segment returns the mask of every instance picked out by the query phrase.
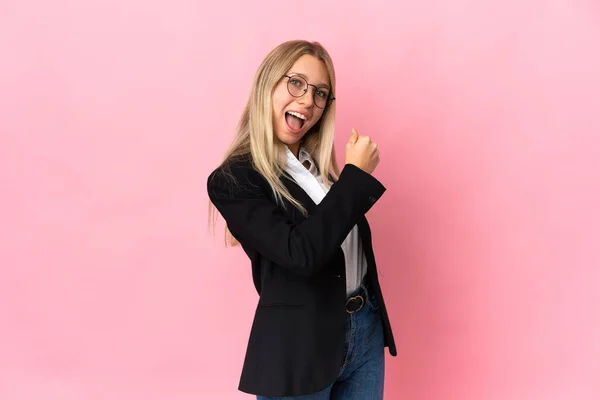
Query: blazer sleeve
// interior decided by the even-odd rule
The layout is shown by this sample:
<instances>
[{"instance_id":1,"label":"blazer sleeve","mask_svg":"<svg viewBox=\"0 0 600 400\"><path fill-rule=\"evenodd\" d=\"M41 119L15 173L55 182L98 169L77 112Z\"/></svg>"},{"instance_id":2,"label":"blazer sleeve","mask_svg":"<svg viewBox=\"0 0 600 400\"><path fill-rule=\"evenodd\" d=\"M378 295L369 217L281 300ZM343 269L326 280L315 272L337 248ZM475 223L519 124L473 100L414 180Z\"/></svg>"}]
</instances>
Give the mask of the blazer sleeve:
<instances>
[{"instance_id":1,"label":"blazer sleeve","mask_svg":"<svg viewBox=\"0 0 600 400\"><path fill-rule=\"evenodd\" d=\"M280 208L275 204L270 187L259 172L249 167L232 170L237 182L235 185L218 169L209 176L207 184L209 198L226 221L230 231L243 245L252 247L262 255L278 265L305 276L310 276L318 272L336 252L360 217L364 215L383 194L386 189L377 179L352 164L346 164L340 174L338 181L333 184L328 193L306 220L299 224L295 224L287 218Z\"/></svg>"}]
</instances>

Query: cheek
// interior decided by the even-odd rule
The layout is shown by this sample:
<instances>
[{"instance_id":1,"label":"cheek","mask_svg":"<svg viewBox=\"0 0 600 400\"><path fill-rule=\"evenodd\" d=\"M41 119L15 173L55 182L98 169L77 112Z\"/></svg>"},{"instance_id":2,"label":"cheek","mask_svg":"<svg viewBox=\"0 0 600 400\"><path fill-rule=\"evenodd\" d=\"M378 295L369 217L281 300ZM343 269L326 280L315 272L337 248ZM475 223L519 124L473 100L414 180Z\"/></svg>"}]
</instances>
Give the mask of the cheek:
<instances>
[{"instance_id":1,"label":"cheek","mask_svg":"<svg viewBox=\"0 0 600 400\"><path fill-rule=\"evenodd\" d=\"M288 98L287 91L286 89L280 86L275 89L272 98L273 107L275 112L280 113L287 103L288 102Z\"/></svg>"},{"instance_id":2,"label":"cheek","mask_svg":"<svg viewBox=\"0 0 600 400\"><path fill-rule=\"evenodd\" d=\"M283 103L281 100L275 99L273 101L273 111L272 109L273 114L273 118L279 120L283 115Z\"/></svg>"}]
</instances>

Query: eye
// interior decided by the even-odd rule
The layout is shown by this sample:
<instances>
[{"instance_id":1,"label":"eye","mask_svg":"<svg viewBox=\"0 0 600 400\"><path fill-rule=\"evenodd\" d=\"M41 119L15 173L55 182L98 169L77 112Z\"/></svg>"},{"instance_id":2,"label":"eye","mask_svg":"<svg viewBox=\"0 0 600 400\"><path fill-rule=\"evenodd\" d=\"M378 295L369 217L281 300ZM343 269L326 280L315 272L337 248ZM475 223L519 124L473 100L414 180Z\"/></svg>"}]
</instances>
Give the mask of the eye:
<instances>
[{"instance_id":1,"label":"eye","mask_svg":"<svg viewBox=\"0 0 600 400\"><path fill-rule=\"evenodd\" d=\"M327 91L321 90L320 89L316 91L317 96L324 99L328 98L329 95Z\"/></svg>"},{"instance_id":2,"label":"eye","mask_svg":"<svg viewBox=\"0 0 600 400\"><path fill-rule=\"evenodd\" d=\"M296 78L290 78L290 83L293 85L298 87L302 87L303 85L302 81L300 79Z\"/></svg>"}]
</instances>

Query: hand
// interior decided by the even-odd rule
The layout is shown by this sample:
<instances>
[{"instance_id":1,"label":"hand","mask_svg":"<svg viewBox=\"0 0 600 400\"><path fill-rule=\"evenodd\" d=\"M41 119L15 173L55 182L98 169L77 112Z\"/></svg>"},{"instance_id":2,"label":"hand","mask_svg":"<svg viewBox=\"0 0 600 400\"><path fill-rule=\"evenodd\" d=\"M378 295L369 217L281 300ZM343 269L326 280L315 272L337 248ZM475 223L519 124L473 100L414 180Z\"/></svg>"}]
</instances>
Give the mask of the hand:
<instances>
[{"instance_id":1,"label":"hand","mask_svg":"<svg viewBox=\"0 0 600 400\"><path fill-rule=\"evenodd\" d=\"M359 136L357 130L354 128L346 146L346 164L352 164L370 174L375 170L379 162L379 154L378 145L371 140L369 136Z\"/></svg>"}]
</instances>

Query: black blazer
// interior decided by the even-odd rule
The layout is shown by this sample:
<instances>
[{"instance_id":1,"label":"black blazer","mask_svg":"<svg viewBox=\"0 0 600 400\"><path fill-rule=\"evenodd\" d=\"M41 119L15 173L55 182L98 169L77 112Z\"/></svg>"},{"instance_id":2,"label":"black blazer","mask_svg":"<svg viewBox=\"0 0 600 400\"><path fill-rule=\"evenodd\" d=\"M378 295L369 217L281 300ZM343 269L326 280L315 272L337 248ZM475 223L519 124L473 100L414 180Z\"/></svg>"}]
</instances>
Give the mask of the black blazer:
<instances>
[{"instance_id":1,"label":"black blazer","mask_svg":"<svg viewBox=\"0 0 600 400\"><path fill-rule=\"evenodd\" d=\"M335 380L343 364L346 314L345 258L340 245L357 223L368 265L367 278L380 305L385 344L391 355L396 356L396 349L378 278L369 225L364 215L386 190L374 177L353 165L346 165L324 199L317 206L304 190L288 177L281 178L293 197L302 203L310 214L306 219L298 209L285 200L286 210L277 205L270 186L260 173L253 169L249 158L229 162L229 172L235 179L234 183L221 167L212 172L207 181L209 198L227 222L230 232L238 240L251 261L254 285L260 296L251 331L239 386L240 391L265 396L299 396L323 390Z\"/></svg>"}]
</instances>

